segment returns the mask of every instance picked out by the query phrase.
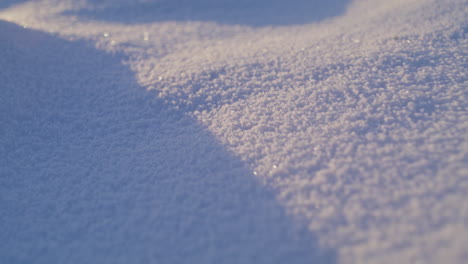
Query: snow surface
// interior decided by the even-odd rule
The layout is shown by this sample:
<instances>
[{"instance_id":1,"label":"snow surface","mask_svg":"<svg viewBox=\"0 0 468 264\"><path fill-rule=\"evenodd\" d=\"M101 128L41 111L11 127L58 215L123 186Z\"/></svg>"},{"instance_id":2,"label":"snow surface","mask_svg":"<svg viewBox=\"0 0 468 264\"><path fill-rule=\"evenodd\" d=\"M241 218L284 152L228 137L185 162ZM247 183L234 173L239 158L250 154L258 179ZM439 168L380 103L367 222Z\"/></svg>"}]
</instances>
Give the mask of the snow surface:
<instances>
[{"instance_id":1,"label":"snow surface","mask_svg":"<svg viewBox=\"0 0 468 264\"><path fill-rule=\"evenodd\" d=\"M256 0L22 0L0 0L0 263L468 263L468 170L467 59L468 3L463 0Z\"/></svg>"}]
</instances>

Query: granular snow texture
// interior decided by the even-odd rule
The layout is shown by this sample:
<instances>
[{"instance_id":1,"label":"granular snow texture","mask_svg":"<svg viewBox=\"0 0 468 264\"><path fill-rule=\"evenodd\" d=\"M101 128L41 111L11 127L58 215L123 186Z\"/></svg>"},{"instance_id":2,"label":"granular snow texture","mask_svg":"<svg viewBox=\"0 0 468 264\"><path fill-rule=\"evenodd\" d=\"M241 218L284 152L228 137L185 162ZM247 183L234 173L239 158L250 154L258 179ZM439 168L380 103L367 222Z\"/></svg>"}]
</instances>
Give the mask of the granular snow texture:
<instances>
[{"instance_id":1,"label":"granular snow texture","mask_svg":"<svg viewBox=\"0 0 468 264\"><path fill-rule=\"evenodd\" d=\"M468 4L463 0L256 0L138 0L1 0L0 9L0 263L436 263L468 263L468 171L467 58Z\"/></svg>"}]
</instances>

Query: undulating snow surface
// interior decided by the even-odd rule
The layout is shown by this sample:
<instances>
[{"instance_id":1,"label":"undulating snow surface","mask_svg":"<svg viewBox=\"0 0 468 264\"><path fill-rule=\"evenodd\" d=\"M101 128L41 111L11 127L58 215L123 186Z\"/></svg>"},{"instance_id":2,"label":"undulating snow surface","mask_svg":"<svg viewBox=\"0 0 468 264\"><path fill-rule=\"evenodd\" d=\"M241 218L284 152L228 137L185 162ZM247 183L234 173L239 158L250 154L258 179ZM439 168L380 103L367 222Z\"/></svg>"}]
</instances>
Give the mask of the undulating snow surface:
<instances>
[{"instance_id":1,"label":"undulating snow surface","mask_svg":"<svg viewBox=\"0 0 468 264\"><path fill-rule=\"evenodd\" d=\"M467 58L468 3L463 0L235 0L0 0L0 216L0 263L379 263L468 263L468 171Z\"/></svg>"}]
</instances>

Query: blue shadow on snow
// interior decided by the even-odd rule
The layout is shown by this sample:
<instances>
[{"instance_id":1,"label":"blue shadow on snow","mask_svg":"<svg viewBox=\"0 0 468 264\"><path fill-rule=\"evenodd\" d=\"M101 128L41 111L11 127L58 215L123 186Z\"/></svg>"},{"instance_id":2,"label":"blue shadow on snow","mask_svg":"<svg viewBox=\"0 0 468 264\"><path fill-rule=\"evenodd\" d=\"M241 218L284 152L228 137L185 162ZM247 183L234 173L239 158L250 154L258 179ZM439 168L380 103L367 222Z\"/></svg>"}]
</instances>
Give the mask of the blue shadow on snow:
<instances>
[{"instance_id":1,"label":"blue shadow on snow","mask_svg":"<svg viewBox=\"0 0 468 264\"><path fill-rule=\"evenodd\" d=\"M76 15L94 20L109 21L120 23L133 24L170 21L182 22L187 21L216 22L222 24L246 25L255 27L266 26L277 26L312 23L317 22L340 15L346 10L350 0L291 0L287 1L281 0L149 0L137 2L130 0L88 0L87 8L67 12L68 15Z\"/></svg>"},{"instance_id":2,"label":"blue shadow on snow","mask_svg":"<svg viewBox=\"0 0 468 264\"><path fill-rule=\"evenodd\" d=\"M1 0L0 3L0 9L2 9L10 7L14 5L20 4L29 0Z\"/></svg>"}]
</instances>

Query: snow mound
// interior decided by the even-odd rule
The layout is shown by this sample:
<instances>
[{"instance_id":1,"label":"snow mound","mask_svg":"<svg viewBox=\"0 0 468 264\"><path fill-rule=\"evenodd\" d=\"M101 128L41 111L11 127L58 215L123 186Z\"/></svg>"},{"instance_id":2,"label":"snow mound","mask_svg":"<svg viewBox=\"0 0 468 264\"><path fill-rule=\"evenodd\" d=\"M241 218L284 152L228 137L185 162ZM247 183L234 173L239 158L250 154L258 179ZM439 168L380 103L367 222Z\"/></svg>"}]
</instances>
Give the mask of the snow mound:
<instances>
[{"instance_id":1,"label":"snow mound","mask_svg":"<svg viewBox=\"0 0 468 264\"><path fill-rule=\"evenodd\" d=\"M81 262L124 263L467 263L468 228L467 91L467 41L466 0L398 1L371 0L299 1L180 1L100 1L42 0L38 1L6 1L0 8L0 29L0 78L2 85L0 100L0 191L1 195L0 262L72 263Z\"/></svg>"}]
</instances>

